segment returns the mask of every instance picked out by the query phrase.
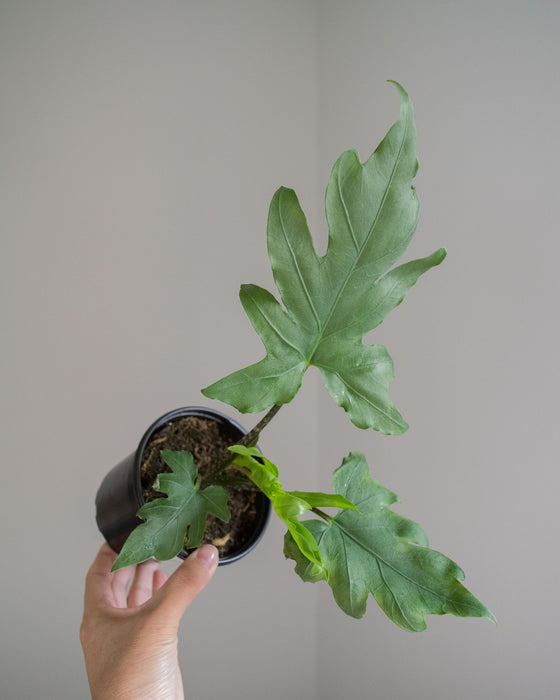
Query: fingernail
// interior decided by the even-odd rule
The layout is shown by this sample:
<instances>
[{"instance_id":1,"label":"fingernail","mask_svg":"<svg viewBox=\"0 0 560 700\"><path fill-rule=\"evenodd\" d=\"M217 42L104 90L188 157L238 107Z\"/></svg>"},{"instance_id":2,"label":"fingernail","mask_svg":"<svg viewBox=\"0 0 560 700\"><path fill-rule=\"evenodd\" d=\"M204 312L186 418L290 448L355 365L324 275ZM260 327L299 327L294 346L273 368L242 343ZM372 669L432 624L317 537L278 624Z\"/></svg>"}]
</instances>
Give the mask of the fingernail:
<instances>
[{"instance_id":1,"label":"fingernail","mask_svg":"<svg viewBox=\"0 0 560 700\"><path fill-rule=\"evenodd\" d=\"M216 561L218 557L218 550L214 546L210 545L205 545L195 551L193 555L201 565L205 568L209 570L213 568Z\"/></svg>"}]
</instances>

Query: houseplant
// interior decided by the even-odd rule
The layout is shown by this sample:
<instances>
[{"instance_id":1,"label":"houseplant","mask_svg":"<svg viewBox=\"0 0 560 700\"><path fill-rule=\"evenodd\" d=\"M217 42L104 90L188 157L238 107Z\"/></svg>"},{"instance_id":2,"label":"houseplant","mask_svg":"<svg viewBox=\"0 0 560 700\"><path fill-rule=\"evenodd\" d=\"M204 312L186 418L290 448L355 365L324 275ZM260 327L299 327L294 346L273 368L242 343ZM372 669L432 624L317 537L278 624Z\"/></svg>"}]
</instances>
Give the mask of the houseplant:
<instances>
[{"instance_id":1,"label":"houseplant","mask_svg":"<svg viewBox=\"0 0 560 700\"><path fill-rule=\"evenodd\" d=\"M273 197L268 217L267 242L274 280L283 305L272 294L256 285L242 285L240 299L267 352L265 358L220 380L203 390L204 396L227 403L244 413L268 411L264 419L237 444L228 448L205 473L199 472L189 452L164 450L161 455L171 472L158 477L154 488L168 497L154 499L138 512L144 521L130 534L115 563L114 569L143 561L164 548L167 559L177 554L184 544L177 531L186 534L189 547L199 544L209 509L227 521L228 487L256 488L268 497L274 510L287 527L284 554L295 561L295 572L306 582L327 581L341 610L354 617L362 617L370 592L390 619L403 628L414 632L426 628L425 614L440 614L494 618L491 612L462 585L463 571L443 554L430 549L423 528L389 509L398 497L371 478L364 455L353 451L333 474L333 494L287 491L280 485L278 468L254 446L261 431L281 407L292 400L300 388L304 372L312 365L319 369L327 389L355 426L397 436L409 427L389 397L388 388L393 378L393 362L384 346L363 344L363 335L377 326L402 300L421 275L444 260L447 251L440 249L428 256L393 267L407 249L418 221L418 200L412 181L417 171L416 138L411 101L403 88L395 82L400 98L400 116L369 159L362 165L355 151L347 151L335 162L326 191L326 214L329 230L328 248L323 258L317 255L295 192L281 187ZM337 515L328 515L324 508L338 508ZM298 519L307 512L311 519Z\"/></svg>"},{"instance_id":2,"label":"houseplant","mask_svg":"<svg viewBox=\"0 0 560 700\"><path fill-rule=\"evenodd\" d=\"M162 496L153 488L162 478L160 472L171 471L164 458L173 459L174 453L188 450L193 454L199 472L211 465L226 452L227 446L242 440L246 434L244 428L227 415L210 408L188 406L167 412L152 423L141 438L136 450L122 460L106 474L98 490L96 498L96 518L98 526L106 540L116 552L120 552L129 535L142 521L137 515L143 505ZM189 495L196 497L189 507L197 503L209 512L204 537L220 549L220 565L233 563L252 551L264 533L270 514L270 500L261 492L229 486L228 502L208 500L208 496L221 493L222 489L212 488L200 498L198 490L188 490L189 481L185 484L177 483L179 493L177 499L181 506L188 506ZM196 540L191 529L187 542L179 529L171 542L166 538L149 539L141 537L135 552L135 559L143 558L138 547L146 547L146 556L167 559L175 556L178 545L187 545L179 550L178 557L185 558ZM164 523L168 522L166 503L162 511ZM154 506L150 506L152 525L155 521ZM219 519L220 514L227 522Z\"/></svg>"}]
</instances>

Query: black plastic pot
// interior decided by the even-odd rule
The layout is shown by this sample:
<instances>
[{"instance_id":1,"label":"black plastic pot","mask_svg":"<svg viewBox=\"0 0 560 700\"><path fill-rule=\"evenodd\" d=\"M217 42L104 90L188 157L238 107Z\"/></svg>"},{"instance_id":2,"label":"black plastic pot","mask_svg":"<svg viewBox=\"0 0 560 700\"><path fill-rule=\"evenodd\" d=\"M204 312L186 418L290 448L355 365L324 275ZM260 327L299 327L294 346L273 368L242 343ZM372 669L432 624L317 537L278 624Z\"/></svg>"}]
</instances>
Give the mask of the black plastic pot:
<instances>
[{"instance_id":1,"label":"black plastic pot","mask_svg":"<svg viewBox=\"0 0 560 700\"><path fill-rule=\"evenodd\" d=\"M141 466L144 449L154 432L167 423L187 416L191 416L214 421L219 425L220 430L234 442L238 441L247 431L231 418L217 411L201 407L185 407L168 412L156 420L148 429L143 436L136 451L116 465L105 477L98 490L96 497L96 518L98 527L108 543L115 552L120 552L127 538L134 528L142 522L135 514L144 503L141 482ZM220 558L220 566L240 560L255 548L265 531L270 515L270 500L259 491L256 503L258 516L253 533L240 550ZM188 555L188 551L182 550L178 556L184 560Z\"/></svg>"}]
</instances>

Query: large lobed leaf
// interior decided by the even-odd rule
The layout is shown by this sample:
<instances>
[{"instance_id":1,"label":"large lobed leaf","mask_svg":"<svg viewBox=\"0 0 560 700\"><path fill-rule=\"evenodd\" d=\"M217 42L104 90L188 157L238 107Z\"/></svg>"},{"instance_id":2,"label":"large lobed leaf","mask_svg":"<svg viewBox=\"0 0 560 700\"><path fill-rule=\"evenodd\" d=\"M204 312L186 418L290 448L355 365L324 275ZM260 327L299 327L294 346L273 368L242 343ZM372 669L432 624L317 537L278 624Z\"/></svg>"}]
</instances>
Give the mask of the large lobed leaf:
<instances>
[{"instance_id":1,"label":"large lobed leaf","mask_svg":"<svg viewBox=\"0 0 560 700\"><path fill-rule=\"evenodd\" d=\"M203 537L207 515L211 513L228 523L230 516L228 505L229 494L224 488L214 485L202 490L199 489L197 468L194 463L192 453L185 451L162 450L161 455L164 461L171 469L172 473L163 473L158 476L158 491L167 494L167 498L158 498L143 505L136 515L146 521L137 526L129 536L113 566L113 571L128 566L140 563L153 557L160 561L168 560L178 555L184 545L185 538L188 531L188 546L193 548L199 545Z\"/></svg>"},{"instance_id":2,"label":"large lobed leaf","mask_svg":"<svg viewBox=\"0 0 560 700\"><path fill-rule=\"evenodd\" d=\"M360 428L373 428L388 434L400 434L409 427L389 398L388 387L394 376L392 360L383 345L363 345L362 336L380 324L388 313L398 305L423 272L442 262L447 252L442 248L426 258L412 261L388 271L406 250L416 228L419 207L416 192L411 183L417 171L416 140L412 103L403 88L396 83L400 96L400 116L370 158L363 165L355 151L347 151L335 162L326 192L326 214L329 230L328 249L323 257L318 256L296 195L291 189L281 188L275 193L270 207L267 232L268 250L275 282L284 306L268 291L255 285L243 285L239 294L245 310L266 348L266 358L228 376L203 390L204 394L232 405L242 412L256 412L291 401L300 387L305 370L312 364L319 368L327 388L337 403L347 411L352 422Z\"/></svg>"},{"instance_id":3,"label":"large lobed leaf","mask_svg":"<svg viewBox=\"0 0 560 700\"><path fill-rule=\"evenodd\" d=\"M234 445L229 448L235 455L234 464L242 469L247 475L270 500L277 515L287 526L293 542L305 559L317 566L321 566L321 555L314 538L306 527L299 522L298 517L313 508L330 507L355 510L355 506L341 495L313 492L285 491L278 479L278 468L254 447L249 448L244 446Z\"/></svg>"},{"instance_id":4,"label":"large lobed leaf","mask_svg":"<svg viewBox=\"0 0 560 700\"><path fill-rule=\"evenodd\" d=\"M296 572L305 581L326 580L332 589L337 604L348 614L359 619L365 613L367 598L370 593L392 621L408 631L420 631L426 628L425 614L449 614L461 617L486 617L494 621L493 614L460 583L464 578L464 573L456 564L439 552L429 549L427 536L419 525L391 511L390 506L399 500L397 496L370 477L365 457L360 453L351 453L333 474L333 489L356 505L358 511L342 511L328 522L313 520L302 523L314 537L321 555L322 566L318 567L303 557L288 532L285 539L285 555L296 561Z\"/></svg>"}]
</instances>

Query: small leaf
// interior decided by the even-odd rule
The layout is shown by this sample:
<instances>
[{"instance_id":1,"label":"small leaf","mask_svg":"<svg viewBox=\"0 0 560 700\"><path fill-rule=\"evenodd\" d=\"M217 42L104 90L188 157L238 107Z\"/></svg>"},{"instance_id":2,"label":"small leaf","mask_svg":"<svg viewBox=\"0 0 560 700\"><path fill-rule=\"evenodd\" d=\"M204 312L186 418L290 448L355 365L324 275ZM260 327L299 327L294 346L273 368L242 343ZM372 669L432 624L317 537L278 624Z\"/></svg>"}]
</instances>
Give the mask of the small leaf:
<instances>
[{"instance_id":1,"label":"small leaf","mask_svg":"<svg viewBox=\"0 0 560 700\"><path fill-rule=\"evenodd\" d=\"M439 552L429 549L427 536L419 525L391 511L389 507L399 500L397 496L370 477L365 457L359 453L351 453L334 473L333 488L355 504L359 511L342 511L328 522L308 521L303 522L313 536L321 554L322 568L315 567L302 557L288 532L285 539L285 555L296 562L296 573L305 581L315 582L325 579L332 589L336 602L346 614L358 618L365 613L368 594L372 594L382 609L394 623L409 631L420 631L426 628L425 614L449 614L462 617L486 617L494 621L493 614L461 584L465 574L456 564Z\"/></svg>"},{"instance_id":2,"label":"small leaf","mask_svg":"<svg viewBox=\"0 0 560 700\"><path fill-rule=\"evenodd\" d=\"M363 345L363 335L381 323L387 314L402 302L407 292L426 271L442 262L447 252L442 248L427 257L409 262L390 270L407 248L416 228L419 206L412 180L417 173L416 142L412 103L403 88L395 83L400 95L400 117L367 161L361 164L356 151L347 151L335 162L326 191L326 211L329 233L327 253L321 257L316 252L303 211L293 190L281 188L275 193L270 206L267 232L268 250L275 283L284 306L269 291L254 285L242 285L240 296L243 306L266 349L265 359L230 375L203 390L206 396L232 405L242 412L255 412L291 401L300 388L304 372L312 365L318 367L328 391L358 428L373 428L387 434L401 434L409 427L390 399L388 390L394 375L392 360L383 345Z\"/></svg>"},{"instance_id":3,"label":"small leaf","mask_svg":"<svg viewBox=\"0 0 560 700\"><path fill-rule=\"evenodd\" d=\"M321 567L321 555L314 539L307 527L298 521L298 517L302 515L307 511L317 507L336 507L344 509L355 509L354 505L344 497L334 494L326 494L314 492L285 491L278 479L278 468L259 452L258 448L235 445L229 448L235 455L234 464L244 469L248 476L271 501L274 509L279 518L286 524L295 544L302 555L310 562Z\"/></svg>"},{"instance_id":4,"label":"small leaf","mask_svg":"<svg viewBox=\"0 0 560 700\"><path fill-rule=\"evenodd\" d=\"M113 571L128 566L140 563L154 557L160 561L171 559L179 554L183 547L188 529L188 546L193 548L199 545L204 533L207 515L211 513L226 522L231 518L227 503L230 495L222 487L213 485L201 491L195 486L198 473L191 452L163 450L160 455L173 472L159 474L159 491L166 494L168 498L158 498L143 505L137 513L138 517L146 521L135 528L129 536L113 566Z\"/></svg>"}]
</instances>

